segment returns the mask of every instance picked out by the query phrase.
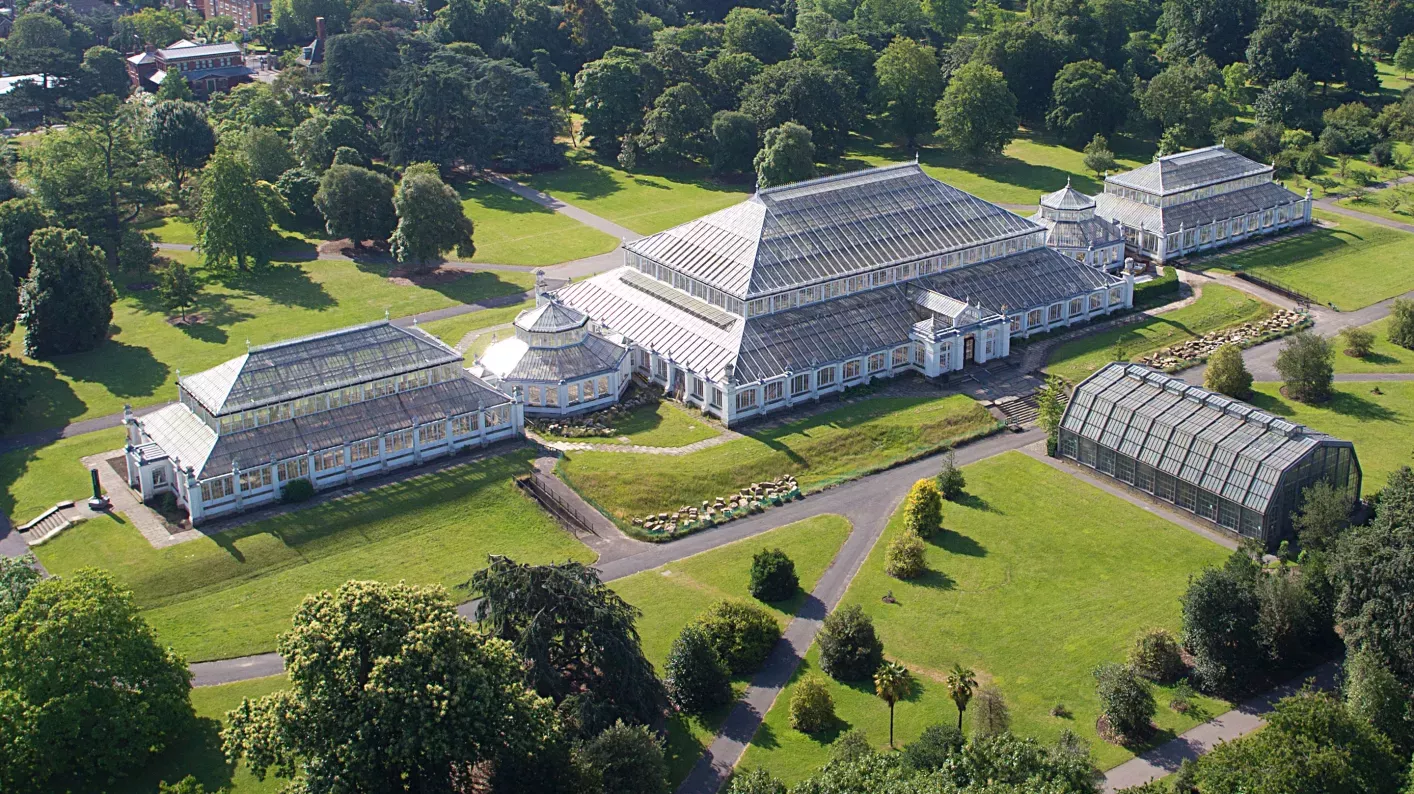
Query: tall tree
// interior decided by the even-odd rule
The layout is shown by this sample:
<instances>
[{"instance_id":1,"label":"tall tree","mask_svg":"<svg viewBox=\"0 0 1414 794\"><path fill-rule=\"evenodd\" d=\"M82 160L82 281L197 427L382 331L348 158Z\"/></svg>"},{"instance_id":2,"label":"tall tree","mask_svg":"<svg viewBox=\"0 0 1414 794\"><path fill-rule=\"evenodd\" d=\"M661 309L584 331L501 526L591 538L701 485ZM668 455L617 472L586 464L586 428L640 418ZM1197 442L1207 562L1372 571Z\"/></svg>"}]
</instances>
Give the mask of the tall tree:
<instances>
[{"instance_id":1,"label":"tall tree","mask_svg":"<svg viewBox=\"0 0 1414 794\"><path fill-rule=\"evenodd\" d=\"M393 203L394 186L390 178L354 165L334 165L326 171L320 181L320 187L314 198L314 203L326 220L326 231L334 238L348 238L356 247L361 247L364 240L386 241L395 229L397 219Z\"/></svg>"},{"instance_id":2,"label":"tall tree","mask_svg":"<svg viewBox=\"0 0 1414 794\"><path fill-rule=\"evenodd\" d=\"M132 86L123 56L115 50L105 46L94 46L85 51L76 79L78 92L84 99L106 94L125 98Z\"/></svg>"},{"instance_id":3,"label":"tall tree","mask_svg":"<svg viewBox=\"0 0 1414 794\"><path fill-rule=\"evenodd\" d=\"M812 48L813 60L819 64L846 74L855 83L856 95L861 107L866 107L874 98L877 88L877 79L875 64L879 54L870 44L856 34L848 34L840 37L819 42Z\"/></svg>"},{"instance_id":4,"label":"tall tree","mask_svg":"<svg viewBox=\"0 0 1414 794\"><path fill-rule=\"evenodd\" d=\"M185 177L190 171L201 167L215 151L215 137L202 106L192 102L178 101L162 101L154 106L148 122L148 141L153 150L166 164L170 176L178 191L182 188Z\"/></svg>"},{"instance_id":5,"label":"tall tree","mask_svg":"<svg viewBox=\"0 0 1414 794\"><path fill-rule=\"evenodd\" d=\"M1328 400L1332 392L1334 351L1328 339L1312 332L1304 331L1287 338L1279 354L1275 365L1284 382L1284 389L1288 396L1301 402L1316 403Z\"/></svg>"},{"instance_id":6,"label":"tall tree","mask_svg":"<svg viewBox=\"0 0 1414 794\"><path fill-rule=\"evenodd\" d=\"M407 169L397 187L393 201L399 220L391 239L391 251L396 260L417 270L424 269L444 252L455 248L459 256L469 260L475 253L472 220L465 215L458 194L442 181L435 167L428 164L418 164Z\"/></svg>"},{"instance_id":7,"label":"tall tree","mask_svg":"<svg viewBox=\"0 0 1414 794\"><path fill-rule=\"evenodd\" d=\"M1331 577L1336 589L1336 618L1342 628L1347 647L1352 651L1373 654L1407 686L1414 685L1414 623L1407 617L1414 613L1414 471L1405 465L1391 475L1377 502L1374 520L1367 525L1351 528L1340 537L1332 560Z\"/></svg>"},{"instance_id":8,"label":"tall tree","mask_svg":"<svg viewBox=\"0 0 1414 794\"><path fill-rule=\"evenodd\" d=\"M793 122L787 122L781 126L767 130L764 139L764 144L754 159L758 187L772 187L805 180L814 176L814 147L810 130Z\"/></svg>"},{"instance_id":9,"label":"tall tree","mask_svg":"<svg viewBox=\"0 0 1414 794\"><path fill-rule=\"evenodd\" d=\"M910 39L897 38L888 45L875 63L878 96L883 104L885 114L896 130L905 137L908 148L916 147L918 137L932 131L936 121L935 105L941 97L944 89L943 77L933 48Z\"/></svg>"},{"instance_id":10,"label":"tall tree","mask_svg":"<svg viewBox=\"0 0 1414 794\"><path fill-rule=\"evenodd\" d=\"M204 260L210 266L223 268L232 265L244 271L253 263L258 265L267 263L274 242L270 217L257 191L247 163L233 151L223 148L212 159L203 171L200 204L196 220L197 238Z\"/></svg>"},{"instance_id":11,"label":"tall tree","mask_svg":"<svg viewBox=\"0 0 1414 794\"><path fill-rule=\"evenodd\" d=\"M26 554L20 557L0 557L0 623L18 610L32 588L42 580L33 555Z\"/></svg>"},{"instance_id":12,"label":"tall tree","mask_svg":"<svg viewBox=\"0 0 1414 794\"><path fill-rule=\"evenodd\" d=\"M359 110L383 89L391 72L401 64L396 38L392 34L381 31L357 31L328 38L321 73L329 85L330 94L340 103Z\"/></svg>"},{"instance_id":13,"label":"tall tree","mask_svg":"<svg viewBox=\"0 0 1414 794\"><path fill-rule=\"evenodd\" d=\"M1181 62L1170 65L1151 80L1140 98L1140 108L1158 127L1166 132L1173 131L1180 139L1180 143L1187 146L1201 145L1211 141L1214 123L1234 114L1226 98L1225 83L1220 72L1210 59L1200 58L1192 62Z\"/></svg>"},{"instance_id":14,"label":"tall tree","mask_svg":"<svg viewBox=\"0 0 1414 794\"><path fill-rule=\"evenodd\" d=\"M769 129L793 121L809 130L817 153L825 159L832 159L843 153L851 129L856 126L861 110L853 80L843 73L815 62L792 59L767 67L747 85L742 94L741 110L755 121L759 129Z\"/></svg>"},{"instance_id":15,"label":"tall tree","mask_svg":"<svg viewBox=\"0 0 1414 794\"><path fill-rule=\"evenodd\" d=\"M1130 94L1129 88L1117 73L1096 61L1088 60L1068 64L1058 72L1053 87L1051 108L1046 117L1047 126L1071 146L1078 146L1097 135L1110 136L1124 123L1129 108Z\"/></svg>"},{"instance_id":16,"label":"tall tree","mask_svg":"<svg viewBox=\"0 0 1414 794\"><path fill-rule=\"evenodd\" d=\"M575 93L579 111L584 115L583 134L589 139L589 145L602 153L617 154L619 141L637 126L645 108L662 89L657 71L642 53L622 48L614 48L601 59L586 64L575 78Z\"/></svg>"},{"instance_id":17,"label":"tall tree","mask_svg":"<svg viewBox=\"0 0 1414 794\"><path fill-rule=\"evenodd\" d=\"M1325 83L1342 81L1354 54L1352 35L1334 11L1295 0L1267 3L1249 42L1246 58L1256 78L1266 81L1284 79L1300 70L1315 81Z\"/></svg>"},{"instance_id":18,"label":"tall tree","mask_svg":"<svg viewBox=\"0 0 1414 794\"><path fill-rule=\"evenodd\" d=\"M1259 603L1250 578L1229 566L1222 569L1208 568L1192 579L1185 594L1180 600L1182 605L1184 646L1193 654L1195 671L1205 687L1219 694L1240 693L1249 685L1253 674L1264 659L1258 632Z\"/></svg>"},{"instance_id":19,"label":"tall tree","mask_svg":"<svg viewBox=\"0 0 1414 794\"><path fill-rule=\"evenodd\" d=\"M349 0L271 0L271 21L280 32L289 39L306 42L316 35L316 18L325 18L327 31L331 34L343 33L348 23L354 3Z\"/></svg>"},{"instance_id":20,"label":"tall tree","mask_svg":"<svg viewBox=\"0 0 1414 794\"><path fill-rule=\"evenodd\" d=\"M94 791L106 789L114 779L139 771L152 755L162 750L191 724L190 674L184 661L162 645L138 611L130 593L121 590L107 574L93 569L82 569L71 575L35 583L17 610L0 620L0 720L5 726L6 741L0 742L0 788L18 794L59 791Z\"/></svg>"},{"instance_id":21,"label":"tall tree","mask_svg":"<svg viewBox=\"0 0 1414 794\"><path fill-rule=\"evenodd\" d=\"M938 133L944 145L973 159L997 156L1017 134L1017 101L1001 72L983 63L972 62L957 71L937 106L939 126Z\"/></svg>"},{"instance_id":22,"label":"tall tree","mask_svg":"<svg viewBox=\"0 0 1414 794\"><path fill-rule=\"evenodd\" d=\"M644 118L644 130L639 139L639 145L650 157L669 162L682 160L700 153L706 149L706 139L712 118L711 110L696 87L689 84L679 84L666 89L654 102L653 107Z\"/></svg>"},{"instance_id":23,"label":"tall tree","mask_svg":"<svg viewBox=\"0 0 1414 794\"><path fill-rule=\"evenodd\" d=\"M791 33L766 12L758 8L738 7L726 15L723 44L727 51L751 54L767 66L789 59L794 44Z\"/></svg>"},{"instance_id":24,"label":"tall tree","mask_svg":"<svg viewBox=\"0 0 1414 794\"><path fill-rule=\"evenodd\" d=\"M113 314L112 305L116 295L102 262L101 254L79 230L52 228L37 230L31 238L33 266L21 292L21 321L25 326L25 354L35 358L42 358L94 349L106 339Z\"/></svg>"},{"instance_id":25,"label":"tall tree","mask_svg":"<svg viewBox=\"0 0 1414 794\"><path fill-rule=\"evenodd\" d=\"M1023 116L1031 120L1042 121L1050 101L1056 75L1065 62L1062 46L1032 23L1011 23L989 33L980 40L972 61L989 65L998 70L1005 78L1007 86Z\"/></svg>"},{"instance_id":26,"label":"tall tree","mask_svg":"<svg viewBox=\"0 0 1414 794\"><path fill-rule=\"evenodd\" d=\"M486 635L459 617L453 603L442 588L354 581L306 598L293 616L291 629L280 636L277 647L285 661L291 688L243 702L233 713L223 741L229 758L244 758L260 779L272 768L281 776L300 779L307 790L398 791L457 791L478 765L535 753L549 741L556 728L550 703L527 690L520 682L520 662L509 643Z\"/></svg>"},{"instance_id":27,"label":"tall tree","mask_svg":"<svg viewBox=\"0 0 1414 794\"><path fill-rule=\"evenodd\" d=\"M32 262L30 243L31 235L39 229L53 225L51 217L37 199L30 197L11 199L0 204L0 247L4 252L4 257L16 285L21 285L30 273Z\"/></svg>"},{"instance_id":28,"label":"tall tree","mask_svg":"<svg viewBox=\"0 0 1414 794\"><path fill-rule=\"evenodd\" d=\"M973 671L956 663L946 678L946 686L950 697L953 701L958 711L958 723L957 730L960 735L963 728L963 717L974 692L978 685Z\"/></svg>"},{"instance_id":29,"label":"tall tree","mask_svg":"<svg viewBox=\"0 0 1414 794\"><path fill-rule=\"evenodd\" d=\"M1258 0L1164 0L1158 30L1166 36L1165 51L1174 59L1190 59L1204 55L1220 66L1243 60L1248 40L1258 21Z\"/></svg>"},{"instance_id":30,"label":"tall tree","mask_svg":"<svg viewBox=\"0 0 1414 794\"><path fill-rule=\"evenodd\" d=\"M290 150L286 139L273 129L259 126L253 126L244 130L234 139L233 147L247 163L255 180L274 183L288 170L296 168L298 164Z\"/></svg>"},{"instance_id":31,"label":"tall tree","mask_svg":"<svg viewBox=\"0 0 1414 794\"><path fill-rule=\"evenodd\" d=\"M8 109L37 107L43 119L47 121L59 115L60 104L67 94L66 80L74 75L78 67L78 59L72 45L70 32L60 20L50 14L40 13L21 13L13 22L10 34L6 39L5 58L7 69L11 74L38 74L40 79L16 84L5 97L4 106Z\"/></svg>"},{"instance_id":32,"label":"tall tree","mask_svg":"<svg viewBox=\"0 0 1414 794\"><path fill-rule=\"evenodd\" d=\"M492 635L510 641L524 660L524 681L538 693L553 699L575 735L589 737L620 720L637 725L658 725L667 706L666 692L643 653L634 623L640 612L602 583L594 570L576 562L541 566L519 564L503 556L492 556L488 567L475 573L468 584L481 597L475 617Z\"/></svg>"},{"instance_id":33,"label":"tall tree","mask_svg":"<svg viewBox=\"0 0 1414 794\"><path fill-rule=\"evenodd\" d=\"M291 133L291 151L303 167L321 174L332 162L335 152L342 147L349 147L363 154L370 149L363 124L346 112L337 112L332 114L317 113L302 121Z\"/></svg>"},{"instance_id":34,"label":"tall tree","mask_svg":"<svg viewBox=\"0 0 1414 794\"><path fill-rule=\"evenodd\" d=\"M875 694L889 706L889 740L890 748L894 748L894 713L897 702L908 697L913 688L913 681L910 672L901 663L889 661L882 664L874 674Z\"/></svg>"},{"instance_id":35,"label":"tall tree","mask_svg":"<svg viewBox=\"0 0 1414 794\"><path fill-rule=\"evenodd\" d=\"M158 101L193 101L195 97L188 81L176 66L169 66L166 71L162 82L159 86L155 96Z\"/></svg>"},{"instance_id":36,"label":"tall tree","mask_svg":"<svg viewBox=\"0 0 1414 794\"><path fill-rule=\"evenodd\" d=\"M714 115L712 125L712 169L719 173L741 173L751 170L757 149L757 130L754 122L746 115L737 111L723 110Z\"/></svg>"},{"instance_id":37,"label":"tall tree","mask_svg":"<svg viewBox=\"0 0 1414 794\"><path fill-rule=\"evenodd\" d=\"M183 322L186 322L188 310L193 306L200 292L200 287L192 277L188 268L181 261L174 261L163 271L159 287L160 295L169 310L178 311Z\"/></svg>"}]
</instances>

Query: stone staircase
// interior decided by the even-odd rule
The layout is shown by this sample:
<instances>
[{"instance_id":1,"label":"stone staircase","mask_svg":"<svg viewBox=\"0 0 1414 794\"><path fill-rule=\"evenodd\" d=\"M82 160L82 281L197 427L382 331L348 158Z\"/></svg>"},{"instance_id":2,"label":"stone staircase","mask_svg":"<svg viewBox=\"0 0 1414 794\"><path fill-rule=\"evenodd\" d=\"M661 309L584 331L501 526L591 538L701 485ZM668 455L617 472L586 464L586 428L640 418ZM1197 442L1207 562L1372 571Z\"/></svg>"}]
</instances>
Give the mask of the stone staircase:
<instances>
[{"instance_id":1,"label":"stone staircase","mask_svg":"<svg viewBox=\"0 0 1414 794\"><path fill-rule=\"evenodd\" d=\"M37 545L71 525L71 521L63 514L63 504L48 510L33 520L17 528L17 533L30 545ZM72 507L72 502L67 504Z\"/></svg>"},{"instance_id":2,"label":"stone staircase","mask_svg":"<svg viewBox=\"0 0 1414 794\"><path fill-rule=\"evenodd\" d=\"M997 399L993 404L1005 417L1004 421L1014 429L1022 429L1032 427L1037 424L1039 410L1036 391L1020 396L1010 396ZM1063 406L1066 400L1063 396L1062 401Z\"/></svg>"}]
</instances>

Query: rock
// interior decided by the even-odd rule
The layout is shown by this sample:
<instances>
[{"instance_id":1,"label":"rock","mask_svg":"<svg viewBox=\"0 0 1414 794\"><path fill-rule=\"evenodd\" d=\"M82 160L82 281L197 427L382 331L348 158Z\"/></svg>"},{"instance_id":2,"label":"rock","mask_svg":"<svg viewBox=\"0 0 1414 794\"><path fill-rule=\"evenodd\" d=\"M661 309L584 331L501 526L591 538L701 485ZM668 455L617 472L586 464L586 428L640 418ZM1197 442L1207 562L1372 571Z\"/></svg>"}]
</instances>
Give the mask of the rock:
<instances>
[{"instance_id":1,"label":"rock","mask_svg":"<svg viewBox=\"0 0 1414 794\"><path fill-rule=\"evenodd\" d=\"M644 521L640 518L633 518L633 526L642 526Z\"/></svg>"}]
</instances>

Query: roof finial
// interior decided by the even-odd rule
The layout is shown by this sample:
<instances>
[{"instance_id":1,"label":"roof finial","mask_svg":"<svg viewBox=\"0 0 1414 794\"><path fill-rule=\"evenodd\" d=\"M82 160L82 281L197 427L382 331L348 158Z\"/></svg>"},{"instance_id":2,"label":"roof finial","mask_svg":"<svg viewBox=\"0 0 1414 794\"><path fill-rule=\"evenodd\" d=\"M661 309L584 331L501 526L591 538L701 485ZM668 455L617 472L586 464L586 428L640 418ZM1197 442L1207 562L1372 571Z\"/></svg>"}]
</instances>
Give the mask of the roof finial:
<instances>
[{"instance_id":1,"label":"roof finial","mask_svg":"<svg viewBox=\"0 0 1414 794\"><path fill-rule=\"evenodd\" d=\"M1071 177L1068 173L1067 178L1066 188L1069 189L1071 186Z\"/></svg>"},{"instance_id":2,"label":"roof finial","mask_svg":"<svg viewBox=\"0 0 1414 794\"><path fill-rule=\"evenodd\" d=\"M385 306L385 321L389 320L390 318L389 312L389 308Z\"/></svg>"},{"instance_id":3,"label":"roof finial","mask_svg":"<svg viewBox=\"0 0 1414 794\"><path fill-rule=\"evenodd\" d=\"M245 343L246 346L248 351L249 352L251 348L251 343L249 339L250 338L246 338Z\"/></svg>"},{"instance_id":4,"label":"roof finial","mask_svg":"<svg viewBox=\"0 0 1414 794\"><path fill-rule=\"evenodd\" d=\"M915 157L914 161L915 165L919 163L919 150L915 148Z\"/></svg>"}]
</instances>

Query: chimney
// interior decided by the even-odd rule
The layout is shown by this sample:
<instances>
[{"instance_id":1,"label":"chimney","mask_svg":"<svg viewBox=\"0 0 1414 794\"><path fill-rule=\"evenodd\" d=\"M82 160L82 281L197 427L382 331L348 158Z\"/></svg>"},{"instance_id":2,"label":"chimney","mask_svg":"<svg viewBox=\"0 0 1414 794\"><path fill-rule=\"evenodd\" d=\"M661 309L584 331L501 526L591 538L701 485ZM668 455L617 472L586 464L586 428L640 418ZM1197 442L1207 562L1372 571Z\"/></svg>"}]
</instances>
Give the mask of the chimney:
<instances>
[{"instance_id":1,"label":"chimney","mask_svg":"<svg viewBox=\"0 0 1414 794\"><path fill-rule=\"evenodd\" d=\"M321 16L315 18L316 32L316 39L320 41L324 40L326 36L325 18Z\"/></svg>"},{"instance_id":2,"label":"chimney","mask_svg":"<svg viewBox=\"0 0 1414 794\"><path fill-rule=\"evenodd\" d=\"M148 54L152 54L156 52L156 48L155 45L149 43L144 45L144 52Z\"/></svg>"}]
</instances>

